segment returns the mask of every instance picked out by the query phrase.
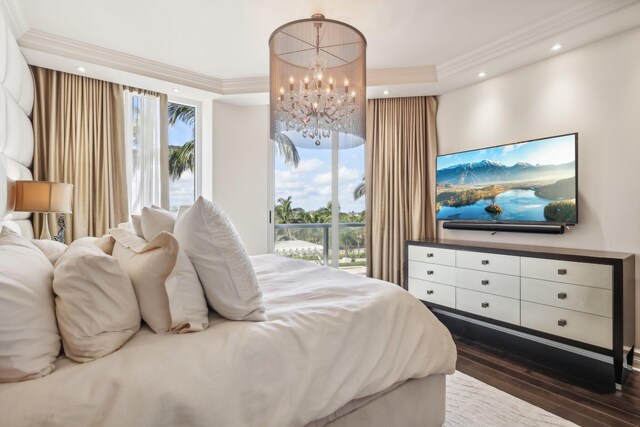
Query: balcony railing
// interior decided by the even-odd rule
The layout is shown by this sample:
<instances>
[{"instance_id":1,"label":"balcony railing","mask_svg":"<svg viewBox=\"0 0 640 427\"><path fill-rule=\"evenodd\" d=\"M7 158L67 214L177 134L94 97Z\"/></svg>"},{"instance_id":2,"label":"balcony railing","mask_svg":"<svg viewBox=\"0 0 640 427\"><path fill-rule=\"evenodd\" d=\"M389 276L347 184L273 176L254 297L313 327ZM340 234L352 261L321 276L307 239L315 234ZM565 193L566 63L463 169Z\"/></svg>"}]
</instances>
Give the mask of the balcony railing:
<instances>
[{"instance_id":1,"label":"balcony railing","mask_svg":"<svg viewBox=\"0 0 640 427\"><path fill-rule=\"evenodd\" d=\"M289 224L275 224L276 238L276 252L288 256L307 259L316 253L322 257L321 261L325 266L329 266L330 254L330 231L332 227L332 223L291 223ZM350 255L349 259L357 259L355 265L363 265L366 261L366 255L364 247L364 231L365 223L354 222L352 223L340 223L340 252L344 252L345 256ZM287 242L296 242L301 244L286 247ZM359 230L346 236L347 230ZM346 263L342 263L339 267L345 267ZM277 248L279 242L283 247Z\"/></svg>"}]
</instances>

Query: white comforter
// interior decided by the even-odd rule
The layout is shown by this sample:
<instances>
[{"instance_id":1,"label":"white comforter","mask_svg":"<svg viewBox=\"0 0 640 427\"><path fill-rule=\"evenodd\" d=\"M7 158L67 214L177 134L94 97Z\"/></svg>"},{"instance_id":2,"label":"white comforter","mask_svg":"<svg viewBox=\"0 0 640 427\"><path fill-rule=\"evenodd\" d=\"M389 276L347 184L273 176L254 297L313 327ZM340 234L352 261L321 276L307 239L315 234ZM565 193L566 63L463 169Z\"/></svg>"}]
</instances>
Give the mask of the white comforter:
<instances>
[{"instance_id":1,"label":"white comforter","mask_svg":"<svg viewBox=\"0 0 640 427\"><path fill-rule=\"evenodd\" d=\"M18 383L0 384L0 424L10 426L82 426L86 425L139 426L300 426L331 413L351 400L381 391L400 380L454 372L456 353L450 334L418 300L395 285L272 255L252 257L264 297L268 321L259 323L228 321L212 313L210 328L202 332L180 335L156 335L145 327L118 351L101 359L82 365L60 357L53 373L44 378Z\"/></svg>"}]
</instances>

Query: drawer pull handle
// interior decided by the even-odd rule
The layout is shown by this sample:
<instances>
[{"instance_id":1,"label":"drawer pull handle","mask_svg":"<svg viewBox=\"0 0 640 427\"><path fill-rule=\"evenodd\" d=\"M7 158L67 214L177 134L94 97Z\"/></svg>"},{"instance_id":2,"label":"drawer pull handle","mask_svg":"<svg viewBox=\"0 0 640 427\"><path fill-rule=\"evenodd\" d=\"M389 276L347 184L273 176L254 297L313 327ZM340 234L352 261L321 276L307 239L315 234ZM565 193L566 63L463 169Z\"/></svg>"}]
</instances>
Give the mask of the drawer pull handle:
<instances>
[{"instance_id":1,"label":"drawer pull handle","mask_svg":"<svg viewBox=\"0 0 640 427\"><path fill-rule=\"evenodd\" d=\"M563 319L559 319L557 323L559 327L560 326L563 327L567 325L567 321Z\"/></svg>"},{"instance_id":2,"label":"drawer pull handle","mask_svg":"<svg viewBox=\"0 0 640 427\"><path fill-rule=\"evenodd\" d=\"M559 293L558 293L557 297L559 298L557 299L565 299L567 298L567 294L563 292Z\"/></svg>"},{"instance_id":3,"label":"drawer pull handle","mask_svg":"<svg viewBox=\"0 0 640 427\"><path fill-rule=\"evenodd\" d=\"M487 265L489 264L489 260L481 260L481 264L483 265Z\"/></svg>"},{"instance_id":4,"label":"drawer pull handle","mask_svg":"<svg viewBox=\"0 0 640 427\"><path fill-rule=\"evenodd\" d=\"M432 290L427 290L427 294L430 295L431 295L435 292Z\"/></svg>"},{"instance_id":5,"label":"drawer pull handle","mask_svg":"<svg viewBox=\"0 0 640 427\"><path fill-rule=\"evenodd\" d=\"M434 273L434 271L430 270L428 270L427 273L427 275L433 275Z\"/></svg>"},{"instance_id":6,"label":"drawer pull handle","mask_svg":"<svg viewBox=\"0 0 640 427\"><path fill-rule=\"evenodd\" d=\"M565 275L567 274L567 270L565 269L558 269L558 274L561 275Z\"/></svg>"},{"instance_id":7,"label":"drawer pull handle","mask_svg":"<svg viewBox=\"0 0 640 427\"><path fill-rule=\"evenodd\" d=\"M481 283L483 285L487 285L489 284L489 280L482 280Z\"/></svg>"},{"instance_id":8,"label":"drawer pull handle","mask_svg":"<svg viewBox=\"0 0 640 427\"><path fill-rule=\"evenodd\" d=\"M489 307L489 303L487 302L483 302L482 304L481 302L481 307L483 308L487 308Z\"/></svg>"},{"instance_id":9,"label":"drawer pull handle","mask_svg":"<svg viewBox=\"0 0 640 427\"><path fill-rule=\"evenodd\" d=\"M427 258L433 258L434 254L432 253L428 253L426 254Z\"/></svg>"}]
</instances>

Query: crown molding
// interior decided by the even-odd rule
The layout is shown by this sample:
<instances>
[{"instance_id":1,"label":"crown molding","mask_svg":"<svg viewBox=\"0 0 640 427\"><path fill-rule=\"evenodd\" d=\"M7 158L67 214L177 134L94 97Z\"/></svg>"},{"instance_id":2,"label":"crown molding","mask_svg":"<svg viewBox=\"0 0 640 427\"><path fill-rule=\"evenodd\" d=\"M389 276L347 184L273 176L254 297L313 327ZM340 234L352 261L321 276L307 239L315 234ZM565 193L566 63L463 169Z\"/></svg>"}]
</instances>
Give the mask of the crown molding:
<instances>
[{"instance_id":1,"label":"crown molding","mask_svg":"<svg viewBox=\"0 0 640 427\"><path fill-rule=\"evenodd\" d=\"M489 61L508 55L526 47L610 14L638 4L638 0L591 0L579 4L561 13L522 29L509 36L497 40L437 66L437 74L440 81L445 80L459 73L465 72L471 69L477 69Z\"/></svg>"},{"instance_id":2,"label":"crown molding","mask_svg":"<svg viewBox=\"0 0 640 427\"><path fill-rule=\"evenodd\" d=\"M436 65L402 68L380 69L373 69L367 70L367 86L374 86L397 85L423 83L436 83L438 80Z\"/></svg>"},{"instance_id":3,"label":"crown molding","mask_svg":"<svg viewBox=\"0 0 640 427\"><path fill-rule=\"evenodd\" d=\"M21 4L18 0L0 0L0 9L3 11L13 35L17 39L29 29Z\"/></svg>"},{"instance_id":4,"label":"crown molding","mask_svg":"<svg viewBox=\"0 0 640 427\"><path fill-rule=\"evenodd\" d=\"M37 30L30 29L18 39L18 43L21 48L39 51L84 62L102 66L195 88L223 95L262 93L268 92L269 86L268 76L224 79L214 77L158 62L104 48ZM421 67L378 69L368 70L367 82L369 86L375 86L437 82L436 66L423 66Z\"/></svg>"}]
</instances>

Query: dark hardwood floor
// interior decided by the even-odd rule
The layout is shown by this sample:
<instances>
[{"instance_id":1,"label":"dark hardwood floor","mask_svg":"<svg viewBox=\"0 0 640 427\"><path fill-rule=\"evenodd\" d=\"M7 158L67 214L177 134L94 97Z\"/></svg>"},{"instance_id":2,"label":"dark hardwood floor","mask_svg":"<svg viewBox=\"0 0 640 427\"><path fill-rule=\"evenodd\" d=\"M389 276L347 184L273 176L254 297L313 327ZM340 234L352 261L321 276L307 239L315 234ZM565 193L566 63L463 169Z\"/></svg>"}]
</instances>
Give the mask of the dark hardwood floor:
<instances>
[{"instance_id":1,"label":"dark hardwood floor","mask_svg":"<svg viewBox=\"0 0 640 427\"><path fill-rule=\"evenodd\" d=\"M634 372L628 379L622 391L605 394L595 392L567 383L534 370L523 360L506 352L478 344L459 337L454 337L458 350L457 370L514 396L582 426L640 426L640 372Z\"/></svg>"}]
</instances>

